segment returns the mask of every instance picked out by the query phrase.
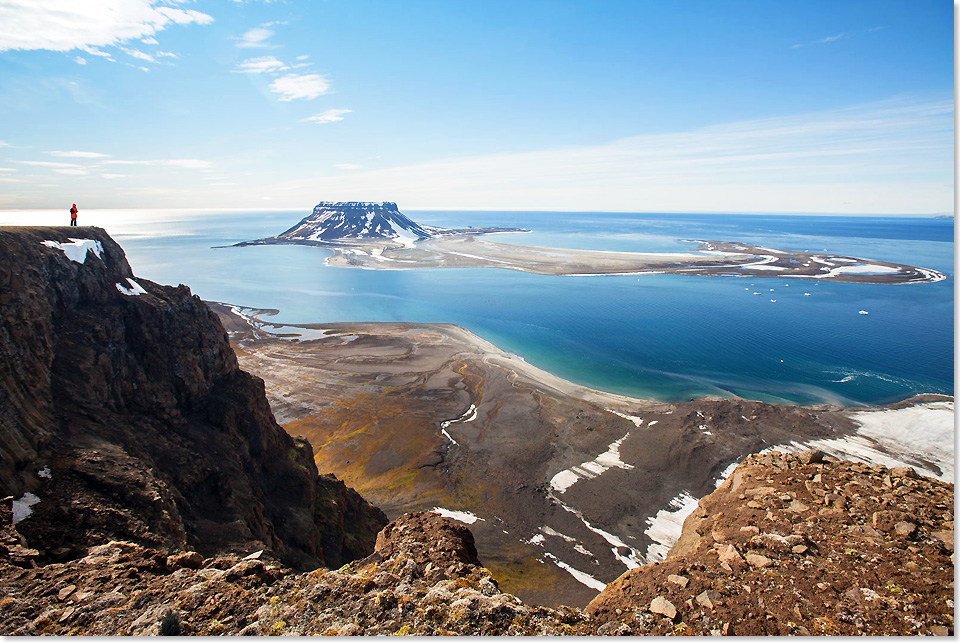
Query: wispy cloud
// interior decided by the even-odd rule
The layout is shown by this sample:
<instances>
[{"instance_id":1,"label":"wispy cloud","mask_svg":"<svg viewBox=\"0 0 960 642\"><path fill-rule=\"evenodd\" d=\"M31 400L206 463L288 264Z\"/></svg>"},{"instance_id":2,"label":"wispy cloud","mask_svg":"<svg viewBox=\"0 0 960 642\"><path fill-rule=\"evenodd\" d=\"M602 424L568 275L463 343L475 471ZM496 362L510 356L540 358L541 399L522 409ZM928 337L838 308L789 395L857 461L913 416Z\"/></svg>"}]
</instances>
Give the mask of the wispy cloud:
<instances>
[{"instance_id":1,"label":"wispy cloud","mask_svg":"<svg viewBox=\"0 0 960 642\"><path fill-rule=\"evenodd\" d=\"M284 101L290 101L298 99L311 100L317 97L332 92L326 76L315 74L298 75L294 74L287 74L273 81L269 86L270 90L280 96L277 100Z\"/></svg>"},{"instance_id":2,"label":"wispy cloud","mask_svg":"<svg viewBox=\"0 0 960 642\"><path fill-rule=\"evenodd\" d=\"M100 50L94 47L85 46L80 48L81 50L90 55L107 58L111 58L111 54Z\"/></svg>"},{"instance_id":3,"label":"wispy cloud","mask_svg":"<svg viewBox=\"0 0 960 642\"><path fill-rule=\"evenodd\" d=\"M209 24L214 20L211 16L198 11L173 7L158 0L98 0L94 2L77 2L73 0L36 0L32 1L0 2L0 50L40 50L65 51L118 45L131 40L149 38L172 25Z\"/></svg>"},{"instance_id":4,"label":"wispy cloud","mask_svg":"<svg viewBox=\"0 0 960 642\"><path fill-rule=\"evenodd\" d=\"M814 45L823 44L836 41L842 39L847 35L844 33L840 33L835 35L825 37L811 42L795 44L791 47L795 49Z\"/></svg>"},{"instance_id":5,"label":"wispy cloud","mask_svg":"<svg viewBox=\"0 0 960 642\"><path fill-rule=\"evenodd\" d=\"M78 151L74 150L72 151L50 151L46 153L55 157L68 158L74 158L97 159L108 158L109 154L94 152Z\"/></svg>"},{"instance_id":6,"label":"wispy cloud","mask_svg":"<svg viewBox=\"0 0 960 642\"><path fill-rule=\"evenodd\" d=\"M184 169L208 169L214 166L210 161L195 159L169 159L165 160L105 160L100 162L100 165L127 165L158 166L174 167Z\"/></svg>"},{"instance_id":7,"label":"wispy cloud","mask_svg":"<svg viewBox=\"0 0 960 642\"><path fill-rule=\"evenodd\" d=\"M343 120L344 115L353 112L349 109L337 109L333 108L303 119L301 120L304 122L311 122L321 124L331 123L341 121Z\"/></svg>"},{"instance_id":8,"label":"wispy cloud","mask_svg":"<svg viewBox=\"0 0 960 642\"><path fill-rule=\"evenodd\" d=\"M250 29L239 38L236 46L240 48L265 48L274 47L266 41L276 33L272 30L262 26Z\"/></svg>"},{"instance_id":9,"label":"wispy cloud","mask_svg":"<svg viewBox=\"0 0 960 642\"><path fill-rule=\"evenodd\" d=\"M17 160L13 162L25 165L37 167L56 168L79 168L82 166L72 163L68 163L49 161L39 161Z\"/></svg>"},{"instance_id":10,"label":"wispy cloud","mask_svg":"<svg viewBox=\"0 0 960 642\"><path fill-rule=\"evenodd\" d=\"M334 164L333 167L338 169L349 170L355 170L362 169L362 165L349 163L342 163L340 164Z\"/></svg>"},{"instance_id":11,"label":"wispy cloud","mask_svg":"<svg viewBox=\"0 0 960 642\"><path fill-rule=\"evenodd\" d=\"M168 168L174 171L181 170L209 170L215 166L212 162L199 159L159 159L139 160L111 159L108 155L95 152L71 151L45 152L59 157L80 159L88 162L82 164L56 161L18 160L11 161L34 169L27 172L34 177L34 183L37 177L58 175L69 176L88 176L111 180L130 178L132 174L116 173L116 167ZM0 168L0 174L17 170Z\"/></svg>"},{"instance_id":12,"label":"wispy cloud","mask_svg":"<svg viewBox=\"0 0 960 642\"><path fill-rule=\"evenodd\" d=\"M269 73L276 73L290 69L286 64L272 56L264 56L243 61L239 63L234 71L240 73L252 73L256 74Z\"/></svg>"},{"instance_id":13,"label":"wispy cloud","mask_svg":"<svg viewBox=\"0 0 960 642\"><path fill-rule=\"evenodd\" d=\"M148 62L155 63L156 59L151 55L139 50L130 48L120 47L121 51L134 58Z\"/></svg>"},{"instance_id":14,"label":"wispy cloud","mask_svg":"<svg viewBox=\"0 0 960 642\"><path fill-rule=\"evenodd\" d=\"M86 59L80 56L78 56L74 59L77 64L82 65L86 65L87 63Z\"/></svg>"},{"instance_id":15,"label":"wispy cloud","mask_svg":"<svg viewBox=\"0 0 960 642\"><path fill-rule=\"evenodd\" d=\"M953 207L953 100L936 102L893 101L812 114L733 123L682 132L634 136L595 146L563 148L460 159L287 182L271 186L274 191L307 200L320 191L334 199L395 200L422 207L602 211L761 211L892 213L947 211Z\"/></svg>"}]
</instances>

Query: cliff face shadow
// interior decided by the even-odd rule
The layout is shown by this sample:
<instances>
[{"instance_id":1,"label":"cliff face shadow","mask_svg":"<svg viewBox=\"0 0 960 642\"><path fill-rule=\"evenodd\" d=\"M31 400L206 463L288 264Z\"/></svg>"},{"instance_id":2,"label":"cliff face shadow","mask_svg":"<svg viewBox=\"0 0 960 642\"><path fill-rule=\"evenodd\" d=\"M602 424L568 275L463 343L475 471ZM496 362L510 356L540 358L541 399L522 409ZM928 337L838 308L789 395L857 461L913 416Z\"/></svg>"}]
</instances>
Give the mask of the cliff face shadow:
<instances>
[{"instance_id":1,"label":"cliff face shadow","mask_svg":"<svg viewBox=\"0 0 960 642\"><path fill-rule=\"evenodd\" d=\"M0 495L38 498L18 529L41 560L54 561L82 556L89 547L116 539L172 551L194 549L208 555L215 551L268 549L291 566L305 568L342 563L368 554L386 517L338 481L319 477L309 444L292 438L276 424L264 394L262 381L241 370L218 318L185 286L165 287L134 276L120 247L99 228L0 228L0 416L5 437L0 444ZM328 495L343 498L341 509L329 510Z\"/></svg>"}]
</instances>

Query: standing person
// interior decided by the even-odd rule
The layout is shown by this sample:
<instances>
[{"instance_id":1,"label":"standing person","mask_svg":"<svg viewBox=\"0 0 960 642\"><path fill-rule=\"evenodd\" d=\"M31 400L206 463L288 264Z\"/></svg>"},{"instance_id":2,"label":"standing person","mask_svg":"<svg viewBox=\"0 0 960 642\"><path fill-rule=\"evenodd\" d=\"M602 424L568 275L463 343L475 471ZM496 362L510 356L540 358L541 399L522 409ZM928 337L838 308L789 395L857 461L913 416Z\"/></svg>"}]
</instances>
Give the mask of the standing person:
<instances>
[{"instance_id":1,"label":"standing person","mask_svg":"<svg viewBox=\"0 0 960 642\"><path fill-rule=\"evenodd\" d=\"M78 210L76 204L74 203L70 210L71 221L70 226L77 226L77 220Z\"/></svg>"}]
</instances>

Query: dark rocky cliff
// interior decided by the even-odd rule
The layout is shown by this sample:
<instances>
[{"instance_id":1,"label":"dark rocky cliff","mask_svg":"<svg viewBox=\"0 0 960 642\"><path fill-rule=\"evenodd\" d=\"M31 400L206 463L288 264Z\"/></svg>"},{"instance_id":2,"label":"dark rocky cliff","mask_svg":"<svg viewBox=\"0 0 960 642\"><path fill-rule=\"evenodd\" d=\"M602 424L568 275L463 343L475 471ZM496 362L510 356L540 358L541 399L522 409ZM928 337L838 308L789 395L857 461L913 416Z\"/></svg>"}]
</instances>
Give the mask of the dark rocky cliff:
<instances>
[{"instance_id":1,"label":"dark rocky cliff","mask_svg":"<svg viewBox=\"0 0 960 642\"><path fill-rule=\"evenodd\" d=\"M272 417L260 379L240 370L219 320L186 286L168 287L135 278L120 247L99 228L1 228L0 233L0 496L40 500L16 527L41 562L84 556L88 547L117 538L168 551L192 548L204 553L266 549L294 567L336 566L371 553L377 532L387 521L381 512L331 476L319 476L307 441L291 439ZM85 239L88 251L70 239Z\"/></svg>"}]
</instances>

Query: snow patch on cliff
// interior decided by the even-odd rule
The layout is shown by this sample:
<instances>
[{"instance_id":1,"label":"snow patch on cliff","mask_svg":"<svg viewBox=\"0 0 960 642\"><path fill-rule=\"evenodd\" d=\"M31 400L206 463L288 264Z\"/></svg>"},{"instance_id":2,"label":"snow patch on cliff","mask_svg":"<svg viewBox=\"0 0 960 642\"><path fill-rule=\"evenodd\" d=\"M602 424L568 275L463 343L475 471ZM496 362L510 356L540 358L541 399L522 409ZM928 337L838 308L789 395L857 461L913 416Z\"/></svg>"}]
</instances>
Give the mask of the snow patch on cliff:
<instances>
[{"instance_id":1,"label":"snow patch on cliff","mask_svg":"<svg viewBox=\"0 0 960 642\"><path fill-rule=\"evenodd\" d=\"M37 496L32 493L26 492L20 499L12 501L12 522L14 525L24 520L32 514L32 507L41 501Z\"/></svg>"},{"instance_id":2,"label":"snow patch on cliff","mask_svg":"<svg viewBox=\"0 0 960 642\"><path fill-rule=\"evenodd\" d=\"M117 289L123 294L129 296L137 296L148 293L136 281L131 278L127 278L126 280L130 287L125 287L120 283L116 284Z\"/></svg>"},{"instance_id":3,"label":"snow patch on cliff","mask_svg":"<svg viewBox=\"0 0 960 642\"><path fill-rule=\"evenodd\" d=\"M41 242L44 246L63 251L66 257L70 260L80 264L84 264L89 252L93 252L96 257L102 260L102 246L99 241L92 239L81 239L69 238L70 242L61 243L56 241L49 240Z\"/></svg>"}]
</instances>

